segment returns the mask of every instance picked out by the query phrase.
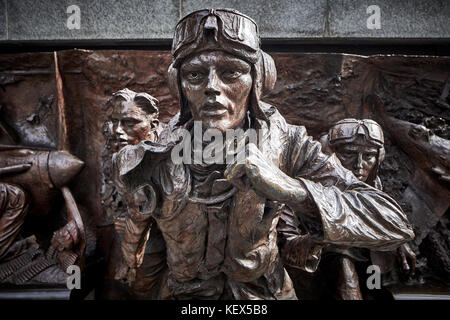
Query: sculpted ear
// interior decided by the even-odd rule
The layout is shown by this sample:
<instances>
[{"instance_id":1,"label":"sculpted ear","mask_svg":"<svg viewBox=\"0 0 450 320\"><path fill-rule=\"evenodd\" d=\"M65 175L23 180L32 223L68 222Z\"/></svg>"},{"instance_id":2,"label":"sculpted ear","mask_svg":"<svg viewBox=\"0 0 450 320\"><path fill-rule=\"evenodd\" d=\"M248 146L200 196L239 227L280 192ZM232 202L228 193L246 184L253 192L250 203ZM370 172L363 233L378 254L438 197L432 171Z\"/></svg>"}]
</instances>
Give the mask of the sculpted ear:
<instances>
[{"instance_id":1,"label":"sculpted ear","mask_svg":"<svg viewBox=\"0 0 450 320\"><path fill-rule=\"evenodd\" d=\"M168 82L169 90L171 94L174 98L179 99L178 77L178 71L177 69L173 67L173 63L169 66L168 73Z\"/></svg>"},{"instance_id":2,"label":"sculpted ear","mask_svg":"<svg viewBox=\"0 0 450 320\"><path fill-rule=\"evenodd\" d=\"M160 122L159 121L158 119L153 119L151 122L151 128L154 129L158 127Z\"/></svg>"}]
</instances>

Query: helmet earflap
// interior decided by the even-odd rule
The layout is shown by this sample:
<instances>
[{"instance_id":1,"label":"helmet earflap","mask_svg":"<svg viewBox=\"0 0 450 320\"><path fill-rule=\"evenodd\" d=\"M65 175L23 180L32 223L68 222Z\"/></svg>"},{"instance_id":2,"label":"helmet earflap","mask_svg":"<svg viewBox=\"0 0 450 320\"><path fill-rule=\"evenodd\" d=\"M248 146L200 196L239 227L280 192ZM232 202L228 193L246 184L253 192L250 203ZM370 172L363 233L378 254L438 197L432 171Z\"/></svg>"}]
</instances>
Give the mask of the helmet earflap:
<instances>
[{"instance_id":1,"label":"helmet earflap","mask_svg":"<svg viewBox=\"0 0 450 320\"><path fill-rule=\"evenodd\" d=\"M169 91L174 98L178 99L180 98L179 96L178 77L178 71L177 69L173 67L173 63L169 66L168 71L168 83Z\"/></svg>"},{"instance_id":2,"label":"helmet earflap","mask_svg":"<svg viewBox=\"0 0 450 320\"><path fill-rule=\"evenodd\" d=\"M380 163L384 160L385 156L385 149L383 145L380 149L379 147L378 158L378 163Z\"/></svg>"},{"instance_id":3,"label":"helmet earflap","mask_svg":"<svg viewBox=\"0 0 450 320\"><path fill-rule=\"evenodd\" d=\"M172 63L168 69L168 83L169 91L173 97L179 100L180 104L180 113L178 123L183 124L191 118L192 116L186 101L183 96L181 90L182 90L181 86L179 82L179 73L178 69L173 67L174 63Z\"/></svg>"},{"instance_id":4,"label":"helmet earflap","mask_svg":"<svg viewBox=\"0 0 450 320\"><path fill-rule=\"evenodd\" d=\"M318 141L321 143L322 147L322 152L326 153L327 154L333 154L333 150L330 145L329 136L329 135L330 134L326 133L322 135L321 135Z\"/></svg>"},{"instance_id":5,"label":"helmet earflap","mask_svg":"<svg viewBox=\"0 0 450 320\"><path fill-rule=\"evenodd\" d=\"M263 80L263 86L262 95L268 94L274 87L277 79L277 73L275 63L272 57L268 54L261 50L262 56L262 62L263 66L262 70Z\"/></svg>"}]
</instances>

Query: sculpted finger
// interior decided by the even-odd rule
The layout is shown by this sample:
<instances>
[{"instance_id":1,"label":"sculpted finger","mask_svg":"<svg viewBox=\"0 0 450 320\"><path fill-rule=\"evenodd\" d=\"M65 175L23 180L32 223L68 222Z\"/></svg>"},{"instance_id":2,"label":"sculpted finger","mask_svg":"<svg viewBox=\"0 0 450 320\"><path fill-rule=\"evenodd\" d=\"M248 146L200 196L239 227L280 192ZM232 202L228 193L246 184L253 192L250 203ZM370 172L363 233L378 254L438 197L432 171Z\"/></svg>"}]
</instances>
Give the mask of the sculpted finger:
<instances>
[{"instance_id":1,"label":"sculpted finger","mask_svg":"<svg viewBox=\"0 0 450 320\"><path fill-rule=\"evenodd\" d=\"M130 268L128 272L127 279L130 283L131 282L135 281L136 277L136 270L135 268L131 268L131 270Z\"/></svg>"},{"instance_id":2,"label":"sculpted finger","mask_svg":"<svg viewBox=\"0 0 450 320\"><path fill-rule=\"evenodd\" d=\"M242 180L242 179L245 175L246 172L244 163L236 163L238 164L233 164L228 166L224 173L225 178L236 187L240 190L245 190L245 185Z\"/></svg>"},{"instance_id":3,"label":"sculpted finger","mask_svg":"<svg viewBox=\"0 0 450 320\"><path fill-rule=\"evenodd\" d=\"M411 274L414 274L415 273L416 263L417 262L415 254L412 252L413 253L409 255L410 262L409 264L411 268Z\"/></svg>"},{"instance_id":4,"label":"sculpted finger","mask_svg":"<svg viewBox=\"0 0 450 320\"><path fill-rule=\"evenodd\" d=\"M124 280L126 278L128 271L128 266L121 264L116 271L114 278L116 280Z\"/></svg>"},{"instance_id":5,"label":"sculpted finger","mask_svg":"<svg viewBox=\"0 0 450 320\"><path fill-rule=\"evenodd\" d=\"M224 173L225 178L230 181L234 179L242 177L245 173L245 164L243 163L236 163L228 165Z\"/></svg>"},{"instance_id":6,"label":"sculpted finger","mask_svg":"<svg viewBox=\"0 0 450 320\"><path fill-rule=\"evenodd\" d=\"M125 227L126 223L125 222L125 218L119 217L117 217L114 222L114 227L117 233L122 234L125 232Z\"/></svg>"},{"instance_id":7,"label":"sculpted finger","mask_svg":"<svg viewBox=\"0 0 450 320\"><path fill-rule=\"evenodd\" d=\"M432 166L432 171L435 173L439 175L439 179L443 181L450 182L450 174L443 168L439 166L434 166L433 168Z\"/></svg>"},{"instance_id":8,"label":"sculpted finger","mask_svg":"<svg viewBox=\"0 0 450 320\"><path fill-rule=\"evenodd\" d=\"M442 167L438 166L433 166L432 169L432 171L439 175L443 175L445 174L445 170Z\"/></svg>"},{"instance_id":9,"label":"sculpted finger","mask_svg":"<svg viewBox=\"0 0 450 320\"><path fill-rule=\"evenodd\" d=\"M244 191L246 190L246 186L242 179L244 178L236 178L229 181L238 189L242 191Z\"/></svg>"},{"instance_id":10,"label":"sculpted finger","mask_svg":"<svg viewBox=\"0 0 450 320\"><path fill-rule=\"evenodd\" d=\"M402 266L404 271L409 271L410 269L409 265L407 261L406 256L403 250L400 249L399 252L401 258Z\"/></svg>"},{"instance_id":11,"label":"sculpted finger","mask_svg":"<svg viewBox=\"0 0 450 320\"><path fill-rule=\"evenodd\" d=\"M411 274L415 275L413 274L415 274L416 264L416 259L414 256L411 260L410 267L411 265Z\"/></svg>"}]
</instances>

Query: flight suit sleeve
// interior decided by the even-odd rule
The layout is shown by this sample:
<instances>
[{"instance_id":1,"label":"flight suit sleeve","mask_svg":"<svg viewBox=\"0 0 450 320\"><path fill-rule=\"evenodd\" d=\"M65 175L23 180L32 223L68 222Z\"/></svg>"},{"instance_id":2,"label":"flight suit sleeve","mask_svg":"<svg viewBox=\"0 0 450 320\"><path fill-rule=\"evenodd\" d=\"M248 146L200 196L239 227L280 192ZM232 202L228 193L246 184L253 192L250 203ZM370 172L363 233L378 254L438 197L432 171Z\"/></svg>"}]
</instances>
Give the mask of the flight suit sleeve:
<instances>
[{"instance_id":1,"label":"flight suit sleeve","mask_svg":"<svg viewBox=\"0 0 450 320\"><path fill-rule=\"evenodd\" d=\"M320 143L307 136L305 128L292 126L289 132L289 149L287 156L289 175L297 179L307 191L307 198L305 202L289 204L299 218L320 224L320 232L315 232L313 236L319 243L356 247L362 247L375 250L386 251L392 250L413 238L414 234L410 224L405 214L394 200L386 194L360 181L348 170L343 167L335 155L327 155L322 153Z\"/></svg>"}]
</instances>

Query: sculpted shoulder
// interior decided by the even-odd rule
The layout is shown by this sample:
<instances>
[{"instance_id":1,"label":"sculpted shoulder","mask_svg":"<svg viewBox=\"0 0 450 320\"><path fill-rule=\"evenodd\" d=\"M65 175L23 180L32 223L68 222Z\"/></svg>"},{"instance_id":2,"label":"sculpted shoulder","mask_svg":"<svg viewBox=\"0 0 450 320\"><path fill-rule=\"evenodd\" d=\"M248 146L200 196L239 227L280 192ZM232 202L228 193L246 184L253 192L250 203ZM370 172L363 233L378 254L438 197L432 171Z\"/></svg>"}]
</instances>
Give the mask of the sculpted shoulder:
<instances>
[{"instance_id":1,"label":"sculpted shoulder","mask_svg":"<svg viewBox=\"0 0 450 320\"><path fill-rule=\"evenodd\" d=\"M300 125L289 124L286 120L281 114L276 107L268 103L260 101L261 108L264 112L270 123L270 128L271 132L277 132L281 135L291 136L294 135L298 139L304 138L308 135L305 127Z\"/></svg>"}]
</instances>

